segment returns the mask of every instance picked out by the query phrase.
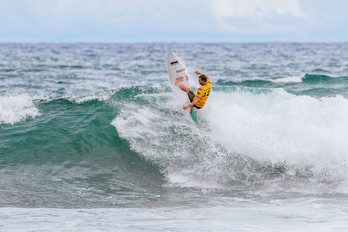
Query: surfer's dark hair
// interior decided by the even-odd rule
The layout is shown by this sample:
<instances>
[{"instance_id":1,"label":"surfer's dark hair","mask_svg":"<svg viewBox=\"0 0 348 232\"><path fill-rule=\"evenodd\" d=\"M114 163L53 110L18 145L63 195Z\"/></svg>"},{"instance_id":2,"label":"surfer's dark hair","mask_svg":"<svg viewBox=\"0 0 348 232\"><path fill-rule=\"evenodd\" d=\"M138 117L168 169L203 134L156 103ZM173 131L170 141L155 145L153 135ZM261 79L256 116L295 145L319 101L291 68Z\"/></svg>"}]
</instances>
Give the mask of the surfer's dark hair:
<instances>
[{"instance_id":1,"label":"surfer's dark hair","mask_svg":"<svg viewBox=\"0 0 348 232\"><path fill-rule=\"evenodd\" d=\"M198 77L202 80L202 81L207 82L207 76L203 74Z\"/></svg>"}]
</instances>

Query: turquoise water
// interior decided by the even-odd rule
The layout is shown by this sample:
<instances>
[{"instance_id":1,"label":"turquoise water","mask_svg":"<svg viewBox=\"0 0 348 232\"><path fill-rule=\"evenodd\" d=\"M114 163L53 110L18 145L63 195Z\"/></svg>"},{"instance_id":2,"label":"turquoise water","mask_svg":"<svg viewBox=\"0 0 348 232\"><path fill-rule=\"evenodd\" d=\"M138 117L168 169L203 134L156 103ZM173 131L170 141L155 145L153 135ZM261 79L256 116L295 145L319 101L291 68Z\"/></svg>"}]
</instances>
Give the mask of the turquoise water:
<instances>
[{"instance_id":1,"label":"turquoise water","mask_svg":"<svg viewBox=\"0 0 348 232\"><path fill-rule=\"evenodd\" d=\"M348 80L348 44L0 44L0 230L7 231L65 230L86 231L282 231L302 230L309 231L345 231L348 226L347 214L348 114L347 86ZM188 70L193 88L199 87L194 71L198 70L208 75L213 82L213 90L205 107L195 112L197 122L193 121L188 111L181 110L187 99L184 94L178 94L169 87L166 60L170 49L179 55Z\"/></svg>"}]
</instances>

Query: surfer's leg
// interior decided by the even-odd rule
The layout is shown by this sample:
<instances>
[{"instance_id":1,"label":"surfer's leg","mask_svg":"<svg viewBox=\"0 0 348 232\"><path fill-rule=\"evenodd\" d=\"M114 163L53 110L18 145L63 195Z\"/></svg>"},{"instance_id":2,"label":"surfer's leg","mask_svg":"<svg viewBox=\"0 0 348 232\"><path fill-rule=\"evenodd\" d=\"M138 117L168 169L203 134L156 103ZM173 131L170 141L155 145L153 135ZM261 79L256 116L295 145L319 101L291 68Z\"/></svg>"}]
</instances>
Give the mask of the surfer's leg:
<instances>
[{"instance_id":1,"label":"surfer's leg","mask_svg":"<svg viewBox=\"0 0 348 232\"><path fill-rule=\"evenodd\" d=\"M191 89L181 84L180 84L183 79L183 77L181 76L176 80L175 85L176 85L183 91L189 93L187 92L192 91Z\"/></svg>"}]
</instances>

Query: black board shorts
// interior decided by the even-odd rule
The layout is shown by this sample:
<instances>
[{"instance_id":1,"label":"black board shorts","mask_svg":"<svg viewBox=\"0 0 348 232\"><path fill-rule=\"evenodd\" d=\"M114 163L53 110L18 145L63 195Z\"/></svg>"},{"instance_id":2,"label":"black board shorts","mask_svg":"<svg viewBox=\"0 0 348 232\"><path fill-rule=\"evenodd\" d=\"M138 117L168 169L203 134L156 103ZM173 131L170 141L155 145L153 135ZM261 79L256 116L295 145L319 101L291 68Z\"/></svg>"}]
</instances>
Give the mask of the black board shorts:
<instances>
[{"instance_id":1,"label":"black board shorts","mask_svg":"<svg viewBox=\"0 0 348 232\"><path fill-rule=\"evenodd\" d=\"M188 92L188 97L191 103L194 101L195 96L196 96L192 90ZM199 107L195 105L194 106L195 108L200 109L203 107Z\"/></svg>"}]
</instances>

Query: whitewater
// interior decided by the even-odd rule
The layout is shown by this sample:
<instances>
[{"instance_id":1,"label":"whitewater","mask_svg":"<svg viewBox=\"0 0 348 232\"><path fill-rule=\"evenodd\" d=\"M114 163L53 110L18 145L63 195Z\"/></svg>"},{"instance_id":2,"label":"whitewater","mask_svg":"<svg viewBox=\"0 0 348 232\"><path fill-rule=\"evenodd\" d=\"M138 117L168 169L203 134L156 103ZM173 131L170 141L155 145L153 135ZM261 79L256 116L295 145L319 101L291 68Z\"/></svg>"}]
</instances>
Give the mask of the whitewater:
<instances>
[{"instance_id":1,"label":"whitewater","mask_svg":"<svg viewBox=\"0 0 348 232\"><path fill-rule=\"evenodd\" d=\"M348 227L348 132L348 43L331 44L265 43L261 44L0 44L0 231L295 231L346 231ZM169 85L166 62L170 49L179 55L187 68L194 91L198 88L198 80L193 71L198 70L211 77L213 89L205 107L196 112L197 122L193 121L188 112L181 109L187 100L185 95L177 95Z\"/></svg>"}]
</instances>

